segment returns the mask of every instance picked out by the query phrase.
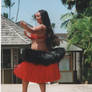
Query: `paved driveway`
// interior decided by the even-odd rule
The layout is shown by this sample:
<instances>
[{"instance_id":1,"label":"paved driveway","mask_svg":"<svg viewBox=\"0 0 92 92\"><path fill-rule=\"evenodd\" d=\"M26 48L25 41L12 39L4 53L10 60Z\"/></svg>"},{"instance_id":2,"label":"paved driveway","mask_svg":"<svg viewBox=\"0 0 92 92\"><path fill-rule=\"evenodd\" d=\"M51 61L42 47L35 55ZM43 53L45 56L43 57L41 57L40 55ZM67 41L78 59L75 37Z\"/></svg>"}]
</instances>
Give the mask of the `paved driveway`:
<instances>
[{"instance_id":1,"label":"paved driveway","mask_svg":"<svg viewBox=\"0 0 92 92\"><path fill-rule=\"evenodd\" d=\"M87 85L89 84L47 84L46 87L46 92L92 92L92 85L91 84ZM1 87L1 92L22 92L22 85L20 84L2 84ZM41 92L38 84L29 84L28 88L28 92Z\"/></svg>"}]
</instances>

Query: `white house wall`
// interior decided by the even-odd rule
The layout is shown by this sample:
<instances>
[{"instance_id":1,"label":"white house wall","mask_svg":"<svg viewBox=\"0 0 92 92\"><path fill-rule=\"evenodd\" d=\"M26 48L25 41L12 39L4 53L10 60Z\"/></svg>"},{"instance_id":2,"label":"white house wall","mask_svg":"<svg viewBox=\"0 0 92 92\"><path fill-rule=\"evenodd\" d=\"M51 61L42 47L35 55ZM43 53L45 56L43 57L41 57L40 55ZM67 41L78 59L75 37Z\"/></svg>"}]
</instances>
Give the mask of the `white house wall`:
<instances>
[{"instance_id":1,"label":"white house wall","mask_svg":"<svg viewBox=\"0 0 92 92\"><path fill-rule=\"evenodd\" d=\"M80 69L80 55L77 51L76 56L76 65L77 75L77 79L80 80L80 72L81 74Z\"/></svg>"}]
</instances>

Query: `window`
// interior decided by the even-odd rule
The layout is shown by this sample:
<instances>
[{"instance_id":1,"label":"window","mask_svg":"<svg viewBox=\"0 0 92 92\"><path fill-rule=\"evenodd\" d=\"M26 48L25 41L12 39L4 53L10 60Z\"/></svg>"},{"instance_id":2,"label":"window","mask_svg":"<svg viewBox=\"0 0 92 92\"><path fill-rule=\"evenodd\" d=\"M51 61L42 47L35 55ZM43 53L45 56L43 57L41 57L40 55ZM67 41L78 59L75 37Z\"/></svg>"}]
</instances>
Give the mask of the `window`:
<instances>
[{"instance_id":1,"label":"window","mask_svg":"<svg viewBox=\"0 0 92 92\"><path fill-rule=\"evenodd\" d=\"M1 64L2 62L1 67L4 68L11 68L11 50L9 49L3 49L1 53L2 53Z\"/></svg>"},{"instance_id":2,"label":"window","mask_svg":"<svg viewBox=\"0 0 92 92\"><path fill-rule=\"evenodd\" d=\"M66 55L61 61L59 64L60 71L71 71L72 68L71 67L72 65L71 56Z\"/></svg>"}]
</instances>

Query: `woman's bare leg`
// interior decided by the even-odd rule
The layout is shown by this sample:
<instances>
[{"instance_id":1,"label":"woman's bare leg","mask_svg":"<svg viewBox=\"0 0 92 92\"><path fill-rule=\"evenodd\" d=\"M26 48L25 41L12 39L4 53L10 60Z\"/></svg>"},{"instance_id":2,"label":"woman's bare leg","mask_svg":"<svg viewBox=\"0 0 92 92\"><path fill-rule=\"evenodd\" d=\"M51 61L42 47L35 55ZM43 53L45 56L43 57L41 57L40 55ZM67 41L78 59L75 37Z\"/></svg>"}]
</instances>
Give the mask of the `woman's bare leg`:
<instances>
[{"instance_id":1,"label":"woman's bare leg","mask_svg":"<svg viewBox=\"0 0 92 92\"><path fill-rule=\"evenodd\" d=\"M22 80L22 92L27 92L27 90L29 82L27 81Z\"/></svg>"},{"instance_id":2,"label":"woman's bare leg","mask_svg":"<svg viewBox=\"0 0 92 92\"><path fill-rule=\"evenodd\" d=\"M41 91L42 92L46 92L46 83L39 83L39 84Z\"/></svg>"}]
</instances>

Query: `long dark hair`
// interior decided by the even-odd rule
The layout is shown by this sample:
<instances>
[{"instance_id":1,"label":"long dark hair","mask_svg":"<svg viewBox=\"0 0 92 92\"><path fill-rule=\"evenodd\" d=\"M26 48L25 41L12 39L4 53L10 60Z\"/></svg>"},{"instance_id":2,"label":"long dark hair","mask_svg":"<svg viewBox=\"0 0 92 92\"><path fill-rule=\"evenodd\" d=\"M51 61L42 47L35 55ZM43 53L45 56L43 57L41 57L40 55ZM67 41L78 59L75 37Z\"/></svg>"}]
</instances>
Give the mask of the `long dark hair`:
<instances>
[{"instance_id":1,"label":"long dark hair","mask_svg":"<svg viewBox=\"0 0 92 92\"><path fill-rule=\"evenodd\" d=\"M38 13L39 11L41 16L42 22L46 27L47 28L46 31L46 38L47 36L46 40L46 44L48 48L48 49L52 49L54 47L59 45L60 43L60 42L57 36L54 34L50 21L48 14L46 10L39 10Z\"/></svg>"}]
</instances>

